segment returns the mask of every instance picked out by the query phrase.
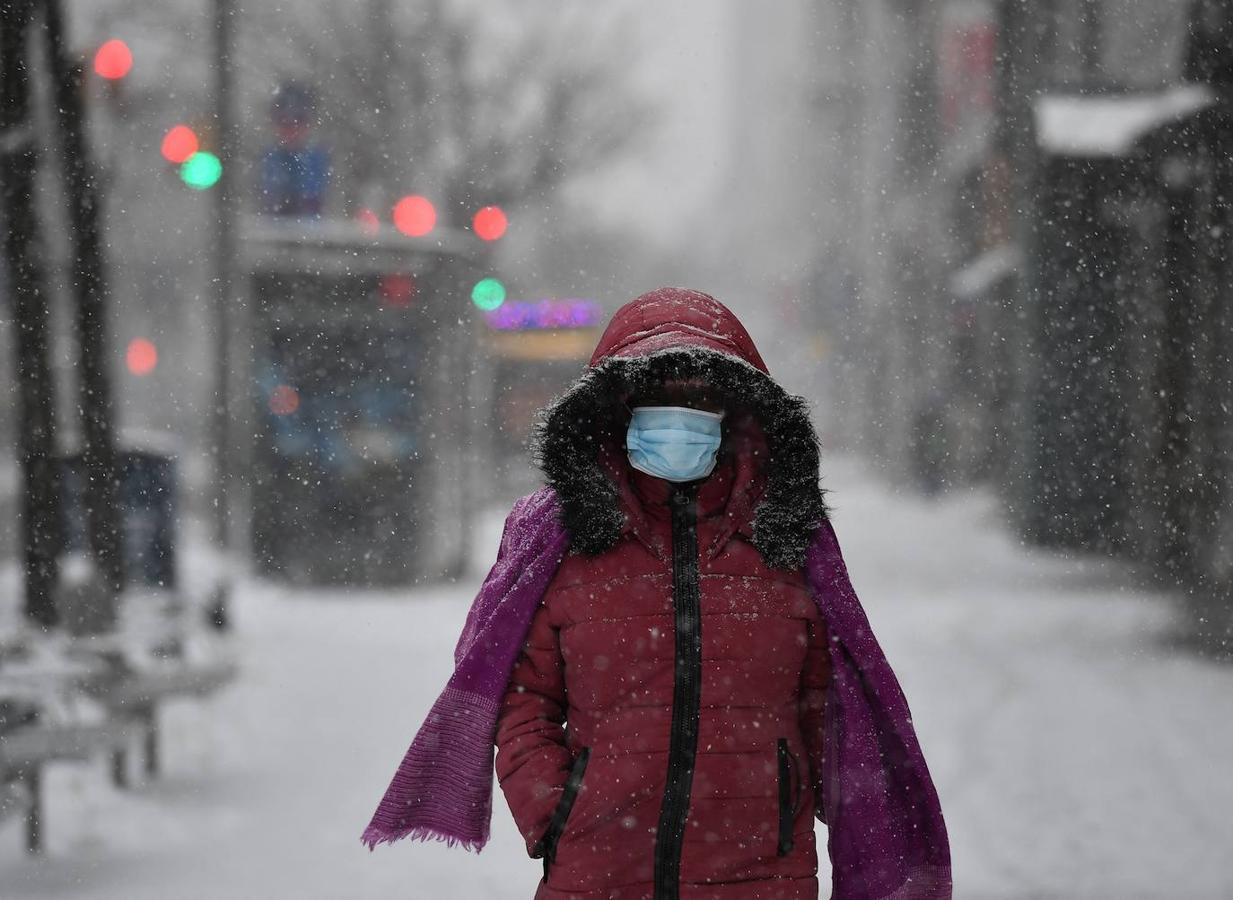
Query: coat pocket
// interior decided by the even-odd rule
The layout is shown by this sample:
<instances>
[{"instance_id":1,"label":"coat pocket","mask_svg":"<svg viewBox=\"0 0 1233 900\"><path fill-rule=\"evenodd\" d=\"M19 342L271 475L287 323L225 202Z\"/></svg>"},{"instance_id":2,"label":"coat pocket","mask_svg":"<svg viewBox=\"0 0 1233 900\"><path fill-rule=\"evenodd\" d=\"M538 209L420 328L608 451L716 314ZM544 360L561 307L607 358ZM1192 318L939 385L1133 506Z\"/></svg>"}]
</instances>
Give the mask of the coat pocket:
<instances>
[{"instance_id":1,"label":"coat pocket","mask_svg":"<svg viewBox=\"0 0 1233 900\"><path fill-rule=\"evenodd\" d=\"M544 880L546 881L555 858L557 845L564 830L582 782L589 758L590 748L583 747L573 762L561 796L553 812L544 835L536 846L537 853L531 854L535 856L542 855L544 862Z\"/></svg>"},{"instance_id":2,"label":"coat pocket","mask_svg":"<svg viewBox=\"0 0 1233 900\"><path fill-rule=\"evenodd\" d=\"M798 762L789 747L787 739L781 738L777 741L778 784L778 805L779 815L777 852L779 856L787 855L793 849L795 820L799 807L802 784Z\"/></svg>"}]
</instances>

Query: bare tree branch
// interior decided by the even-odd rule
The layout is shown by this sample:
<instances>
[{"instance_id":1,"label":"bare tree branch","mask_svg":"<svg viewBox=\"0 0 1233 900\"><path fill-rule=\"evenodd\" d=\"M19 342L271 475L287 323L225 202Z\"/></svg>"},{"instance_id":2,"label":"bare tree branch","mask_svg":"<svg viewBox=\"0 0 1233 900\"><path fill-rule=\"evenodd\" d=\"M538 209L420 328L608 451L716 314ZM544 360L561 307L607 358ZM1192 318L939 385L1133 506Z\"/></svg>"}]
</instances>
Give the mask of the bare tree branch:
<instances>
[{"instance_id":1,"label":"bare tree branch","mask_svg":"<svg viewBox=\"0 0 1233 900\"><path fill-rule=\"evenodd\" d=\"M437 190L442 206L455 216L477 204L510 204L527 195L544 192L619 155L649 122L648 108L630 90L621 61L627 46L609 34L598 36L588 17L568 14L520 19L518 31L494 33L479 10L466 13L444 0L429 0L411 9L392 9L387 0L324 0L294 15L255 9L246 25L241 63L253 81L270 84L288 77L309 78L319 89L321 122L335 148L340 172L353 186L375 179L392 190Z\"/></svg>"}]
</instances>

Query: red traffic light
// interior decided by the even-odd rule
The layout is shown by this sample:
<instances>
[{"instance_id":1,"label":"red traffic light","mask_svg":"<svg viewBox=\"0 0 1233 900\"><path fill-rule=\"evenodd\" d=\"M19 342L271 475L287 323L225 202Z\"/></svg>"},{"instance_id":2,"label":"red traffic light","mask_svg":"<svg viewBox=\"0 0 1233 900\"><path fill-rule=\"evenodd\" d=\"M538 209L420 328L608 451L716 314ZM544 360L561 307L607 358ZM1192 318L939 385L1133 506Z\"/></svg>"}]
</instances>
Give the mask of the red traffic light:
<instances>
[{"instance_id":1,"label":"red traffic light","mask_svg":"<svg viewBox=\"0 0 1233 900\"><path fill-rule=\"evenodd\" d=\"M131 69L133 61L132 54L126 43L118 39L112 39L102 44L94 56L94 69L97 75L107 80L116 80L124 78Z\"/></svg>"},{"instance_id":2,"label":"red traffic light","mask_svg":"<svg viewBox=\"0 0 1233 900\"><path fill-rule=\"evenodd\" d=\"M432 231L436 223L436 212L432 203L422 196L410 195L399 200L393 210L393 221L396 228L404 234L417 237L426 235Z\"/></svg>"},{"instance_id":3,"label":"red traffic light","mask_svg":"<svg viewBox=\"0 0 1233 900\"><path fill-rule=\"evenodd\" d=\"M167 132L162 141L161 152L164 158L169 162L176 164L183 164L199 150L199 141L194 131L186 125L176 125Z\"/></svg>"},{"instance_id":4,"label":"red traffic light","mask_svg":"<svg viewBox=\"0 0 1233 900\"><path fill-rule=\"evenodd\" d=\"M486 206L477 211L473 219L473 229L477 236L486 241L495 241L504 235L508 226L508 220L502 209L497 206Z\"/></svg>"},{"instance_id":5,"label":"red traffic light","mask_svg":"<svg viewBox=\"0 0 1233 900\"><path fill-rule=\"evenodd\" d=\"M140 376L148 375L156 368L158 360L157 348L152 341L141 337L132 339L126 348L126 366L132 374Z\"/></svg>"}]
</instances>

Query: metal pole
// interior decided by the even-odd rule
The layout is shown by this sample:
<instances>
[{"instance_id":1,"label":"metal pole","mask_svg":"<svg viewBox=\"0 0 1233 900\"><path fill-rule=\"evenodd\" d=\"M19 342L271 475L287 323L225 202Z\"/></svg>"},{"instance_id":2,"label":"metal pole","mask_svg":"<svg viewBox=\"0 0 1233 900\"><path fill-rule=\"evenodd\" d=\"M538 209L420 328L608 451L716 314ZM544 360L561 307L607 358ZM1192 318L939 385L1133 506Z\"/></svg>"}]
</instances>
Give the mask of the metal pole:
<instances>
[{"instance_id":1,"label":"metal pole","mask_svg":"<svg viewBox=\"0 0 1233 900\"><path fill-rule=\"evenodd\" d=\"M73 286L76 297L76 328L79 358L79 401L82 424L83 499L91 550L106 589L99 597L100 603L113 604L125 581L118 497L118 473L112 421L113 409L106 336L107 285L101 238L100 197L84 131L85 111L82 99L82 70L69 61L60 0L44 0L45 34L63 162L65 190L69 208L70 236L74 247ZM112 621L110 613L103 620Z\"/></svg>"},{"instance_id":2,"label":"metal pole","mask_svg":"<svg viewBox=\"0 0 1233 900\"><path fill-rule=\"evenodd\" d=\"M1103 72L1102 57L1103 50L1101 12L1102 0L1083 0L1080 13L1081 19L1080 55L1083 87L1090 89L1096 87L1101 81Z\"/></svg>"},{"instance_id":3,"label":"metal pole","mask_svg":"<svg viewBox=\"0 0 1233 900\"><path fill-rule=\"evenodd\" d=\"M22 779L26 785L29 796L29 806L26 819L26 852L31 855L40 855L43 849L42 828L41 816L43 799L41 769L37 763L31 763L25 772Z\"/></svg>"},{"instance_id":4,"label":"metal pole","mask_svg":"<svg viewBox=\"0 0 1233 900\"><path fill-rule=\"evenodd\" d=\"M1041 391L1045 347L1041 347L1042 291L1036 247L1038 193L1042 174L1034 121L1034 104L1041 80L1037 69L1042 67L1040 42L1036 38L1037 27L1055 16L1052 2L1034 5L1015 0L1000 0L998 8L998 108L1000 113L994 141L1011 168L1012 221L1010 225L1012 241L1023 255L1015 301L1006 330L1016 335L1018 384L1014 392L1012 420L1017 423L1012 457L1008 504L1013 510L1020 533L1030 540L1043 539L1048 511L1045 504L1041 452L1042 430L1056 427Z\"/></svg>"},{"instance_id":5,"label":"metal pole","mask_svg":"<svg viewBox=\"0 0 1233 900\"><path fill-rule=\"evenodd\" d=\"M232 546L231 527L232 431L230 405L232 304L234 283L235 225L234 169L236 161L232 107L233 78L231 64L233 29L235 11L234 0L214 0L214 58L215 130L222 171L215 193L214 279L215 369L213 390L211 447L214 477L214 529L216 541L224 550Z\"/></svg>"},{"instance_id":6,"label":"metal pole","mask_svg":"<svg viewBox=\"0 0 1233 900\"><path fill-rule=\"evenodd\" d=\"M16 375L19 388L18 452L23 485L22 502L24 613L30 620L46 628L58 624L53 592L57 576L57 548L59 533L59 500L54 458L54 387L48 362L48 293L41 262L42 256L34 199L37 152L30 106L30 79L27 42L34 9L33 0L6 0L0 3L0 213L3 217L3 246L14 310Z\"/></svg>"},{"instance_id":7,"label":"metal pole","mask_svg":"<svg viewBox=\"0 0 1233 900\"><path fill-rule=\"evenodd\" d=\"M397 33L392 22L391 0L371 0L368 9L369 30L373 44L371 88L373 106L377 112L378 134L376 161L381 194L379 203L389 202L391 185L396 191L405 183L406 169L403 153L397 150L397 136L400 122L394 104L391 80L395 77Z\"/></svg>"}]
</instances>

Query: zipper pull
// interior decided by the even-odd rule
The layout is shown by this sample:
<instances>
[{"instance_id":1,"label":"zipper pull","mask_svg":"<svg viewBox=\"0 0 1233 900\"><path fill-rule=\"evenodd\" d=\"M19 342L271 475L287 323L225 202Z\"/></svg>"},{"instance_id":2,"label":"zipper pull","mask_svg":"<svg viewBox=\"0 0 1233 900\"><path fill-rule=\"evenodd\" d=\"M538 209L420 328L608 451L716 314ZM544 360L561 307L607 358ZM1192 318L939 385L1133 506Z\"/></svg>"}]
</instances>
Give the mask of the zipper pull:
<instances>
[{"instance_id":1,"label":"zipper pull","mask_svg":"<svg viewBox=\"0 0 1233 900\"><path fill-rule=\"evenodd\" d=\"M693 483L672 483L672 486L669 497L670 505L682 509L689 505L693 500L697 489L697 485Z\"/></svg>"}]
</instances>

